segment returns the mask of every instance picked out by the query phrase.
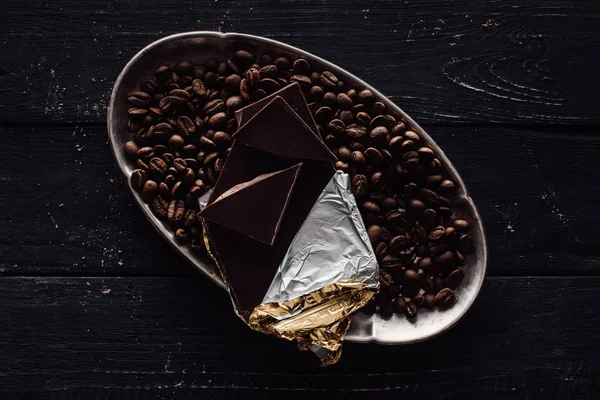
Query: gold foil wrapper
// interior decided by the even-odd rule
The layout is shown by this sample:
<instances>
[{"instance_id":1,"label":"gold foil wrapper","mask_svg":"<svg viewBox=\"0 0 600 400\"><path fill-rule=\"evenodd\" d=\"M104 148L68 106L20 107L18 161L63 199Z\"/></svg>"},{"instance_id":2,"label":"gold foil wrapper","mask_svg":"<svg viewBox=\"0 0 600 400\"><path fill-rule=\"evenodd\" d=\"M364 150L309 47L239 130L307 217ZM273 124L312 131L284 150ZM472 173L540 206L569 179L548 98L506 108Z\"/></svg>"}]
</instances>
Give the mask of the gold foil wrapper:
<instances>
[{"instance_id":1,"label":"gold foil wrapper","mask_svg":"<svg viewBox=\"0 0 600 400\"><path fill-rule=\"evenodd\" d=\"M320 358L322 365L332 365L340 359L343 339L350 326L352 314L365 305L375 295L379 287L377 262L354 198L350 192L349 176L338 171L326 187L293 240L261 304L255 307L251 313L240 312L234 293L227 280L226 273L211 248L210 236L203 223L203 238L208 253L219 269L230 295L236 313L251 329L291 341L296 340L301 350L310 350Z\"/></svg>"}]
</instances>

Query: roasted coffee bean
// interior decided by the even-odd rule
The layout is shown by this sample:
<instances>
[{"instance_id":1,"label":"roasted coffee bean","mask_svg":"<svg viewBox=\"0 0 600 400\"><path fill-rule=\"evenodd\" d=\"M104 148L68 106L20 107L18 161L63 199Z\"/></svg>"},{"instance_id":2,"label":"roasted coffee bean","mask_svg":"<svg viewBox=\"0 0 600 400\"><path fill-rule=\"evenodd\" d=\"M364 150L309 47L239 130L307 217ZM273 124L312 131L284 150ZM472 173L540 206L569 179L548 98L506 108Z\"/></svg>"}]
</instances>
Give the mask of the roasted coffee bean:
<instances>
[{"instance_id":1,"label":"roasted coffee bean","mask_svg":"<svg viewBox=\"0 0 600 400\"><path fill-rule=\"evenodd\" d=\"M371 104L375 99L374 95L370 90L366 89L361 91L358 94L358 98L359 102L367 104Z\"/></svg>"},{"instance_id":2,"label":"roasted coffee bean","mask_svg":"<svg viewBox=\"0 0 600 400\"><path fill-rule=\"evenodd\" d=\"M367 212L375 214L379 214L381 213L381 209L380 208L376 203L369 201L365 201L362 205L364 211Z\"/></svg>"},{"instance_id":3,"label":"roasted coffee bean","mask_svg":"<svg viewBox=\"0 0 600 400\"><path fill-rule=\"evenodd\" d=\"M210 153L214 152L218 149L217 145L211 140L206 137L201 137L199 143L200 148L204 151Z\"/></svg>"},{"instance_id":4,"label":"roasted coffee bean","mask_svg":"<svg viewBox=\"0 0 600 400\"><path fill-rule=\"evenodd\" d=\"M416 215L419 215L425 211L426 206L423 201L422 201L418 199L411 199L408 203L408 207L410 212Z\"/></svg>"},{"instance_id":5,"label":"roasted coffee bean","mask_svg":"<svg viewBox=\"0 0 600 400\"><path fill-rule=\"evenodd\" d=\"M403 234L401 235L395 236L395 237L391 239L389 246L390 251L396 253L408 247L410 244L409 238L405 235Z\"/></svg>"},{"instance_id":6,"label":"roasted coffee bean","mask_svg":"<svg viewBox=\"0 0 600 400\"><path fill-rule=\"evenodd\" d=\"M338 149L337 154L338 158L342 161L350 161L351 159L351 150L345 146L340 146Z\"/></svg>"},{"instance_id":7,"label":"roasted coffee bean","mask_svg":"<svg viewBox=\"0 0 600 400\"><path fill-rule=\"evenodd\" d=\"M364 155L368 163L369 163L376 166L381 165L383 162L383 157L380 151L372 147L370 147L365 150Z\"/></svg>"},{"instance_id":8,"label":"roasted coffee bean","mask_svg":"<svg viewBox=\"0 0 600 400\"><path fill-rule=\"evenodd\" d=\"M383 191L385 188L387 184L385 177L382 172L374 172L376 173L372 174L369 181L372 187L376 190Z\"/></svg>"},{"instance_id":9,"label":"roasted coffee bean","mask_svg":"<svg viewBox=\"0 0 600 400\"><path fill-rule=\"evenodd\" d=\"M149 106L150 105L151 97L149 94L143 91L133 91L128 94L127 97L128 102L134 106L144 108Z\"/></svg>"},{"instance_id":10,"label":"roasted coffee bean","mask_svg":"<svg viewBox=\"0 0 600 400\"><path fill-rule=\"evenodd\" d=\"M438 224L438 217L436 211L432 209L427 209L423 211L422 220L423 226L426 230L430 231L434 229Z\"/></svg>"},{"instance_id":11,"label":"roasted coffee bean","mask_svg":"<svg viewBox=\"0 0 600 400\"><path fill-rule=\"evenodd\" d=\"M364 198L368 193L369 189L369 185L367 181L367 176L359 174L354 176L352 180L352 192L357 199Z\"/></svg>"},{"instance_id":12,"label":"roasted coffee bean","mask_svg":"<svg viewBox=\"0 0 600 400\"><path fill-rule=\"evenodd\" d=\"M376 248L375 253L378 259L380 259L380 260L388 254L388 247L387 243L383 242L382 242L378 244Z\"/></svg>"},{"instance_id":13,"label":"roasted coffee bean","mask_svg":"<svg viewBox=\"0 0 600 400\"><path fill-rule=\"evenodd\" d=\"M154 175L152 176L161 177L166 173L168 167L164 160L160 158L156 157L153 157L149 162L149 172Z\"/></svg>"},{"instance_id":14,"label":"roasted coffee bean","mask_svg":"<svg viewBox=\"0 0 600 400\"><path fill-rule=\"evenodd\" d=\"M406 307L405 314L408 318L414 318L417 314L417 306L411 301L407 301L406 303Z\"/></svg>"},{"instance_id":15,"label":"roasted coffee bean","mask_svg":"<svg viewBox=\"0 0 600 400\"><path fill-rule=\"evenodd\" d=\"M455 219L452 224L456 231L463 233L469 230L470 226L469 222L463 219Z\"/></svg>"},{"instance_id":16,"label":"roasted coffee bean","mask_svg":"<svg viewBox=\"0 0 600 400\"><path fill-rule=\"evenodd\" d=\"M380 310L381 316L385 319L389 319L394 313L394 309L393 302L389 302Z\"/></svg>"},{"instance_id":17,"label":"roasted coffee bean","mask_svg":"<svg viewBox=\"0 0 600 400\"><path fill-rule=\"evenodd\" d=\"M422 307L424 304L424 296L419 294L415 296L414 295L411 299L411 302L418 308Z\"/></svg>"},{"instance_id":18,"label":"roasted coffee bean","mask_svg":"<svg viewBox=\"0 0 600 400\"><path fill-rule=\"evenodd\" d=\"M144 184L141 190L141 196L144 201L150 203L158 193L158 185L155 181L151 180L147 180Z\"/></svg>"},{"instance_id":19,"label":"roasted coffee bean","mask_svg":"<svg viewBox=\"0 0 600 400\"><path fill-rule=\"evenodd\" d=\"M175 239L176 239L178 243L183 244L188 242L189 238L189 236L186 230L181 228L179 229L177 229L175 233Z\"/></svg>"},{"instance_id":20,"label":"roasted coffee bean","mask_svg":"<svg viewBox=\"0 0 600 400\"><path fill-rule=\"evenodd\" d=\"M339 93L337 96L337 105L339 109L347 110L352 108L354 104L352 100L347 94L343 93Z\"/></svg>"},{"instance_id":21,"label":"roasted coffee bean","mask_svg":"<svg viewBox=\"0 0 600 400\"><path fill-rule=\"evenodd\" d=\"M154 149L151 147L143 147L139 149L137 154L138 158L146 162L150 160L154 155Z\"/></svg>"},{"instance_id":22,"label":"roasted coffee bean","mask_svg":"<svg viewBox=\"0 0 600 400\"><path fill-rule=\"evenodd\" d=\"M147 180L147 175L145 171L141 169L137 169L132 172L130 180L130 183L133 189L137 191L140 191L146 182Z\"/></svg>"},{"instance_id":23,"label":"roasted coffee bean","mask_svg":"<svg viewBox=\"0 0 600 400\"><path fill-rule=\"evenodd\" d=\"M167 216L169 220L169 222L173 224L181 222L185 214L185 203L181 200L172 200L169 205L168 210Z\"/></svg>"},{"instance_id":24,"label":"roasted coffee bean","mask_svg":"<svg viewBox=\"0 0 600 400\"><path fill-rule=\"evenodd\" d=\"M436 276L433 280L433 288L432 292L436 294L441 290L442 290L444 286L443 279L441 276Z\"/></svg>"},{"instance_id":25,"label":"roasted coffee bean","mask_svg":"<svg viewBox=\"0 0 600 400\"><path fill-rule=\"evenodd\" d=\"M338 79L332 72L328 71L323 71L320 77L320 81L323 86L334 88L336 87L339 81Z\"/></svg>"},{"instance_id":26,"label":"roasted coffee bean","mask_svg":"<svg viewBox=\"0 0 600 400\"><path fill-rule=\"evenodd\" d=\"M464 273L461 269L457 269L453 271L444 279L444 287L452 289L456 289L460 284L464 278Z\"/></svg>"},{"instance_id":27,"label":"roasted coffee bean","mask_svg":"<svg viewBox=\"0 0 600 400\"><path fill-rule=\"evenodd\" d=\"M168 143L169 149L175 152L178 152L184 145L185 141L183 137L179 135L174 135L169 138Z\"/></svg>"},{"instance_id":28,"label":"roasted coffee bean","mask_svg":"<svg viewBox=\"0 0 600 400\"><path fill-rule=\"evenodd\" d=\"M449 251L445 251L436 257L436 264L440 266L442 268L447 268L452 266L455 261L455 256L454 252L447 250Z\"/></svg>"},{"instance_id":29,"label":"roasted coffee bean","mask_svg":"<svg viewBox=\"0 0 600 400\"><path fill-rule=\"evenodd\" d=\"M314 114L315 122L324 124L331 120L333 114L331 108L327 106L323 106L318 109Z\"/></svg>"},{"instance_id":30,"label":"roasted coffee bean","mask_svg":"<svg viewBox=\"0 0 600 400\"><path fill-rule=\"evenodd\" d=\"M164 182L160 182L159 185L159 196L163 196L161 197L165 199L170 199L171 197L171 191L168 185Z\"/></svg>"},{"instance_id":31,"label":"roasted coffee bean","mask_svg":"<svg viewBox=\"0 0 600 400\"><path fill-rule=\"evenodd\" d=\"M377 225L372 225L368 227L367 232L372 245L375 247L382 241L384 240L384 236L383 229L381 226Z\"/></svg>"},{"instance_id":32,"label":"roasted coffee bean","mask_svg":"<svg viewBox=\"0 0 600 400\"><path fill-rule=\"evenodd\" d=\"M406 283L401 287L401 292L402 296L409 298L419 294L420 288L418 285L414 285L406 284ZM406 279L406 274L405 277Z\"/></svg>"},{"instance_id":33,"label":"roasted coffee bean","mask_svg":"<svg viewBox=\"0 0 600 400\"><path fill-rule=\"evenodd\" d=\"M165 199L162 195L157 195L152 202L152 208L155 214L160 218L166 218L167 216L168 211L169 201Z\"/></svg>"},{"instance_id":34,"label":"roasted coffee bean","mask_svg":"<svg viewBox=\"0 0 600 400\"><path fill-rule=\"evenodd\" d=\"M385 256L384 256L382 260L382 268L384 268L390 270L402 268L404 264L400 258L394 255L389 254Z\"/></svg>"},{"instance_id":35,"label":"roasted coffee bean","mask_svg":"<svg viewBox=\"0 0 600 400\"><path fill-rule=\"evenodd\" d=\"M440 190L442 190L444 192L451 192L455 189L455 185L453 181L449 180L443 180L440 184Z\"/></svg>"},{"instance_id":36,"label":"roasted coffee bean","mask_svg":"<svg viewBox=\"0 0 600 400\"><path fill-rule=\"evenodd\" d=\"M225 128L227 124L227 116L225 112L219 112L210 117L209 121L208 122L210 127L216 130Z\"/></svg>"},{"instance_id":37,"label":"roasted coffee bean","mask_svg":"<svg viewBox=\"0 0 600 400\"><path fill-rule=\"evenodd\" d=\"M428 235L425 228L421 225L417 225L414 227L414 231L417 242L421 244L426 244L428 241Z\"/></svg>"},{"instance_id":38,"label":"roasted coffee bean","mask_svg":"<svg viewBox=\"0 0 600 400\"><path fill-rule=\"evenodd\" d=\"M436 294L434 299L434 303L437 307L444 308L450 307L454 303L455 299L455 295L451 288L443 288Z\"/></svg>"},{"instance_id":39,"label":"roasted coffee bean","mask_svg":"<svg viewBox=\"0 0 600 400\"><path fill-rule=\"evenodd\" d=\"M458 244L459 250L464 254L470 254L474 252L474 244L471 236L467 234L463 234L465 235L461 235Z\"/></svg>"},{"instance_id":40,"label":"roasted coffee bean","mask_svg":"<svg viewBox=\"0 0 600 400\"><path fill-rule=\"evenodd\" d=\"M429 232L428 237L429 240L438 240L442 238L445 230L443 226L436 226Z\"/></svg>"},{"instance_id":41,"label":"roasted coffee bean","mask_svg":"<svg viewBox=\"0 0 600 400\"><path fill-rule=\"evenodd\" d=\"M228 134L222 131L218 131L214 133L213 139L214 143L219 147L223 149L230 147L233 141L232 137Z\"/></svg>"},{"instance_id":42,"label":"roasted coffee bean","mask_svg":"<svg viewBox=\"0 0 600 400\"><path fill-rule=\"evenodd\" d=\"M387 212L394 209L397 209L398 205L396 199L389 197L387 197L382 200L381 205L383 211Z\"/></svg>"},{"instance_id":43,"label":"roasted coffee bean","mask_svg":"<svg viewBox=\"0 0 600 400\"><path fill-rule=\"evenodd\" d=\"M365 166L366 162L365 158L362 152L358 151L353 151L351 154L351 160L353 164L359 168L361 168Z\"/></svg>"},{"instance_id":44,"label":"roasted coffee bean","mask_svg":"<svg viewBox=\"0 0 600 400\"><path fill-rule=\"evenodd\" d=\"M299 74L295 74L290 78L290 82L297 82L301 87L306 89L310 87L312 82L308 76Z\"/></svg>"},{"instance_id":45,"label":"roasted coffee bean","mask_svg":"<svg viewBox=\"0 0 600 400\"><path fill-rule=\"evenodd\" d=\"M365 306L360 309L361 312L365 314L370 315L374 314L376 311L376 304L374 300L372 299L373 300L369 300Z\"/></svg>"},{"instance_id":46,"label":"roasted coffee bean","mask_svg":"<svg viewBox=\"0 0 600 400\"><path fill-rule=\"evenodd\" d=\"M424 272L419 274L420 280L420 286L425 292L429 292L433 287L433 279L424 271Z\"/></svg>"},{"instance_id":47,"label":"roasted coffee bean","mask_svg":"<svg viewBox=\"0 0 600 400\"><path fill-rule=\"evenodd\" d=\"M437 268L435 265L433 258L426 256L422 256L417 263L418 267L428 274L431 275L435 274L437 272Z\"/></svg>"},{"instance_id":48,"label":"roasted coffee bean","mask_svg":"<svg viewBox=\"0 0 600 400\"><path fill-rule=\"evenodd\" d=\"M124 144L123 149L125 153L126 156L131 160L135 160L138 156L139 148L137 144L133 141L129 141Z\"/></svg>"},{"instance_id":49,"label":"roasted coffee bean","mask_svg":"<svg viewBox=\"0 0 600 400\"><path fill-rule=\"evenodd\" d=\"M418 286L421 284L421 280L419 275L418 272L408 269L405 271L404 278L404 283L408 285Z\"/></svg>"},{"instance_id":50,"label":"roasted coffee bean","mask_svg":"<svg viewBox=\"0 0 600 400\"><path fill-rule=\"evenodd\" d=\"M404 132L404 138L412 141L415 142L415 143L420 141L420 137L419 136L416 132L410 130L406 130L408 131Z\"/></svg>"},{"instance_id":51,"label":"roasted coffee bean","mask_svg":"<svg viewBox=\"0 0 600 400\"><path fill-rule=\"evenodd\" d=\"M402 297L398 297L394 302L394 312L397 314L404 314L406 311L407 305L406 300Z\"/></svg>"},{"instance_id":52,"label":"roasted coffee bean","mask_svg":"<svg viewBox=\"0 0 600 400\"><path fill-rule=\"evenodd\" d=\"M435 302L435 295L430 293L428 293L424 295L423 306L427 309L433 309Z\"/></svg>"}]
</instances>

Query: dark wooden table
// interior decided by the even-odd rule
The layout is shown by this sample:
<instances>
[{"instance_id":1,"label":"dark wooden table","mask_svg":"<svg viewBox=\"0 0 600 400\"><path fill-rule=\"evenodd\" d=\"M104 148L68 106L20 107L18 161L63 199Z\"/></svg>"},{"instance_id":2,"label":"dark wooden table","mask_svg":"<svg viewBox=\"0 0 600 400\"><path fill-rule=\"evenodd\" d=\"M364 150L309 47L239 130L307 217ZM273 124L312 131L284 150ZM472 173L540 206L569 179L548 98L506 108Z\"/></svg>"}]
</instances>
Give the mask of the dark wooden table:
<instances>
[{"instance_id":1,"label":"dark wooden table","mask_svg":"<svg viewBox=\"0 0 600 400\"><path fill-rule=\"evenodd\" d=\"M142 398L246 399L367 398L397 399L460 398L597 398L600 387L599 303L600 269L600 161L599 110L600 8L590 0L486 1L292 1L274 2L214 0L177 2L150 0L21 1L3 2L4 16L0 29L0 391L1 399ZM166 34L192 30L238 31L266 36L298 46L342 66L379 88L421 123L445 151L464 178L482 214L487 231L490 254L489 273L477 302L458 326L434 340L412 346L345 345L342 360L330 369L318 368L314 355L298 352L294 345L252 332L233 315L227 296L178 256L154 230L132 200L108 147L105 123L106 107L113 81L126 62L142 47Z\"/></svg>"}]
</instances>

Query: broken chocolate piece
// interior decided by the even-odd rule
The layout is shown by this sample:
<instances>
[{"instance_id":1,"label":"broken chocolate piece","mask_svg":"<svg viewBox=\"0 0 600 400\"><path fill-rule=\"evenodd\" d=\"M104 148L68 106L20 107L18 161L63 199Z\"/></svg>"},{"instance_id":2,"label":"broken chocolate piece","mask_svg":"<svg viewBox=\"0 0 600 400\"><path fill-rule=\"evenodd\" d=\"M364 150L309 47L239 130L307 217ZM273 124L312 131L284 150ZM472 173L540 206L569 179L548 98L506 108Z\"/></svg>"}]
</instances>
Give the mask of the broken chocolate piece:
<instances>
[{"instance_id":1,"label":"broken chocolate piece","mask_svg":"<svg viewBox=\"0 0 600 400\"><path fill-rule=\"evenodd\" d=\"M303 163L299 163L291 167L280 171L260 175L250 181L238 184L226 191L200 212L201 216L206 219L272 246L274 243L283 218L297 178Z\"/></svg>"},{"instance_id":2,"label":"broken chocolate piece","mask_svg":"<svg viewBox=\"0 0 600 400\"><path fill-rule=\"evenodd\" d=\"M235 117L239 128L247 122L256 114L276 97L278 96L284 99L284 100L310 128L313 132L318 133L317 126L308 107L305 99L299 84L294 82L266 97L243 108L235 112Z\"/></svg>"},{"instance_id":3,"label":"broken chocolate piece","mask_svg":"<svg viewBox=\"0 0 600 400\"><path fill-rule=\"evenodd\" d=\"M288 249L291 242L317 199L335 172L332 163L327 161L288 159L256 149L236 140L219 179L207 204L209 206L231 187L250 180L259 175L279 171L293 166L302 160L302 166L298 175L275 241L273 246L267 246L247 236L206 219L204 221L210 242L211 249L219 261L219 265L231 287L241 314L247 315L261 302L271 283L276 272Z\"/></svg>"},{"instance_id":4,"label":"broken chocolate piece","mask_svg":"<svg viewBox=\"0 0 600 400\"><path fill-rule=\"evenodd\" d=\"M253 147L282 157L328 161L332 162L338 160L318 136L302 120L281 97L277 96L255 115L234 134L233 138Z\"/></svg>"}]
</instances>

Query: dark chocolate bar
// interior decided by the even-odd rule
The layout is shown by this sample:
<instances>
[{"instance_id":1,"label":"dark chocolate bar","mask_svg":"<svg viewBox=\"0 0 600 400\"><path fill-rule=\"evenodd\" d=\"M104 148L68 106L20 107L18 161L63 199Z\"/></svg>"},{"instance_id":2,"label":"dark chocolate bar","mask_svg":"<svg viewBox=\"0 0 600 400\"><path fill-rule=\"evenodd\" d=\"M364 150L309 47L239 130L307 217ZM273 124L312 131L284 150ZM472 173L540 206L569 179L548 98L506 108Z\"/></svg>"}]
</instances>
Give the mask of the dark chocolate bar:
<instances>
[{"instance_id":1,"label":"dark chocolate bar","mask_svg":"<svg viewBox=\"0 0 600 400\"><path fill-rule=\"evenodd\" d=\"M273 98L278 96L283 98L289 105L308 126L312 130L316 133L318 133L317 126L308 107L305 99L299 84L294 82L266 97L243 108L235 112L235 117L239 127L241 127L263 108L274 99Z\"/></svg>"},{"instance_id":2,"label":"dark chocolate bar","mask_svg":"<svg viewBox=\"0 0 600 400\"><path fill-rule=\"evenodd\" d=\"M209 205L201 211L200 215L204 218L264 243L270 246L274 244L276 236L281 224L297 178L303 163L299 163L293 166L283 170L260 175L249 181L237 184L222 194Z\"/></svg>"},{"instance_id":3,"label":"dark chocolate bar","mask_svg":"<svg viewBox=\"0 0 600 400\"><path fill-rule=\"evenodd\" d=\"M233 138L253 147L282 157L319 160L334 162L336 158L327 147L316 133L312 131L281 97L275 96L260 112L255 115L234 134Z\"/></svg>"}]
</instances>

